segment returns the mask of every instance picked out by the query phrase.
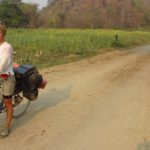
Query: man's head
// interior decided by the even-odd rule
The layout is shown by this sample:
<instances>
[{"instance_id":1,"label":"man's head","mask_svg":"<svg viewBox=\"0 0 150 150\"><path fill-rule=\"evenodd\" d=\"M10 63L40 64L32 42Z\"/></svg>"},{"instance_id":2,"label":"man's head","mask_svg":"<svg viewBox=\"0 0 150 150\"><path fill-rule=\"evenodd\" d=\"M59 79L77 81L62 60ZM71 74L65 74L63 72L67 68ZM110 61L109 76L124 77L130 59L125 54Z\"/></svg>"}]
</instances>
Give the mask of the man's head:
<instances>
[{"instance_id":1,"label":"man's head","mask_svg":"<svg viewBox=\"0 0 150 150\"><path fill-rule=\"evenodd\" d=\"M6 34L6 27L0 20L0 32L4 37Z\"/></svg>"}]
</instances>

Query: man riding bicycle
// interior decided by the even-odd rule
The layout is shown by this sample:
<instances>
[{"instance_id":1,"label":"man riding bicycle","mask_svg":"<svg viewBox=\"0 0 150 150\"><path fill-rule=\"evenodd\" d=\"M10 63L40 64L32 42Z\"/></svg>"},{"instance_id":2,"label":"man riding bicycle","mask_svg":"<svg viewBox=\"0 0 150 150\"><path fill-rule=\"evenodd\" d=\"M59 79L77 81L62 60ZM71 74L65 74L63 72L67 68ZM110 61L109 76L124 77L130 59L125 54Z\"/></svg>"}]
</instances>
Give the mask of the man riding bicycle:
<instances>
[{"instance_id":1,"label":"man riding bicycle","mask_svg":"<svg viewBox=\"0 0 150 150\"><path fill-rule=\"evenodd\" d=\"M3 138L8 136L10 131L10 126L12 118L13 113L12 96L14 92L15 88L15 78L13 70L13 49L11 45L7 42L5 41L6 29L5 25L4 24L0 22L0 81L2 93L3 98L3 102L7 110L6 113L6 123L4 127L0 133L0 137L2 137Z\"/></svg>"}]
</instances>

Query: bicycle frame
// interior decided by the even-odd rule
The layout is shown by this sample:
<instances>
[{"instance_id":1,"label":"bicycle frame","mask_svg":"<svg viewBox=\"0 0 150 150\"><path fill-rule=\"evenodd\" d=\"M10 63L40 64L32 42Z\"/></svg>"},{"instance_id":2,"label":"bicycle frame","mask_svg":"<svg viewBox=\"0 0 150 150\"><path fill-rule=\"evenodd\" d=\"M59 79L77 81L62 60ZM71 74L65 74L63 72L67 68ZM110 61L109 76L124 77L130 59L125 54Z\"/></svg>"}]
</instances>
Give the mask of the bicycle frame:
<instances>
[{"instance_id":1,"label":"bicycle frame","mask_svg":"<svg viewBox=\"0 0 150 150\"><path fill-rule=\"evenodd\" d=\"M22 107L18 113L15 109L14 111L13 118L17 118L23 115L26 111L30 104L31 99L28 99L28 97L24 95L23 91L22 90L22 86L20 87L20 82L18 82L19 84L17 84L17 79L16 80L16 84L15 91L12 97L12 102L14 110L15 108L19 108L17 106L21 107L19 106L22 105ZM36 88L39 89L44 89L46 87L47 83L47 81L42 78L42 79L38 87ZM6 107L4 106L3 112L6 112ZM20 65L16 65L15 67L14 65L14 68L18 68L19 66ZM37 92L39 92L38 89Z\"/></svg>"},{"instance_id":2,"label":"bicycle frame","mask_svg":"<svg viewBox=\"0 0 150 150\"><path fill-rule=\"evenodd\" d=\"M13 109L16 108L17 108L17 106L21 105L22 101L23 103L24 97L20 95L22 93L14 93L13 97L12 98ZM19 113L15 114L15 112L14 110L13 118L17 118L23 115L26 111L30 104L30 101L26 99L27 101L23 108ZM6 109L5 105L4 105L2 113L6 112Z\"/></svg>"}]
</instances>

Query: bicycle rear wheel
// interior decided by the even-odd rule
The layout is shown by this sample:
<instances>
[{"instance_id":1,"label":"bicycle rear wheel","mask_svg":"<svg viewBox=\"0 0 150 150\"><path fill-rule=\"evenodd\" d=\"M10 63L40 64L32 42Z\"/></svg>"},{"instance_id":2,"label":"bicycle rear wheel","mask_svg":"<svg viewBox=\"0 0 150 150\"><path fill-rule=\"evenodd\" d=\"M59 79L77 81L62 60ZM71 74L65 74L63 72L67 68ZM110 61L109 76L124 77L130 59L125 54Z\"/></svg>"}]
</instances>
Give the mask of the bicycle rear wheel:
<instances>
[{"instance_id":1,"label":"bicycle rear wheel","mask_svg":"<svg viewBox=\"0 0 150 150\"><path fill-rule=\"evenodd\" d=\"M20 96L20 100L15 101L17 100L14 98L13 100L14 110L13 114L13 118L17 119L18 118L25 114L25 113L27 110L30 104L30 102L27 98L23 97L22 93L20 93L19 96Z\"/></svg>"}]
</instances>

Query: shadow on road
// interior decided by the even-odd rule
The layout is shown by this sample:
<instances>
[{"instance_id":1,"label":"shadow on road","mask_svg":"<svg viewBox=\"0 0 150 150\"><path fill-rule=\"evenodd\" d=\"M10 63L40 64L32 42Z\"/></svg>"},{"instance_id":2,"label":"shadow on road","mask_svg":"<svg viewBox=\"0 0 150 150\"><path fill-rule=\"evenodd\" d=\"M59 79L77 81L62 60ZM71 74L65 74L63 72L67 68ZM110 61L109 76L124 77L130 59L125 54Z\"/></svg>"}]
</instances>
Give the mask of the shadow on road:
<instances>
[{"instance_id":1,"label":"shadow on road","mask_svg":"<svg viewBox=\"0 0 150 150\"><path fill-rule=\"evenodd\" d=\"M138 145L136 150L150 150L150 141L146 141L142 143L141 143Z\"/></svg>"},{"instance_id":2,"label":"shadow on road","mask_svg":"<svg viewBox=\"0 0 150 150\"><path fill-rule=\"evenodd\" d=\"M25 124L25 123L29 121L40 112L49 108L52 107L56 106L57 104L62 102L63 101L67 100L69 98L71 89L72 86L70 86L60 89L53 89L44 93L40 94L38 100L36 100L32 102L31 103L26 114L25 114L19 118L15 120L13 120L12 125L12 129L14 130ZM3 122L4 123L5 118L5 114L2 114L0 117L0 123L1 127Z\"/></svg>"}]
</instances>

